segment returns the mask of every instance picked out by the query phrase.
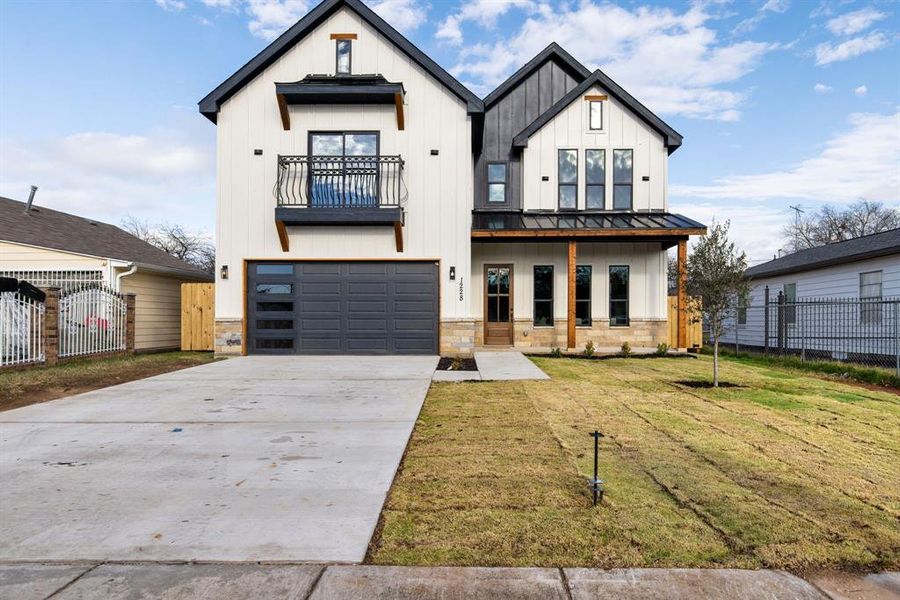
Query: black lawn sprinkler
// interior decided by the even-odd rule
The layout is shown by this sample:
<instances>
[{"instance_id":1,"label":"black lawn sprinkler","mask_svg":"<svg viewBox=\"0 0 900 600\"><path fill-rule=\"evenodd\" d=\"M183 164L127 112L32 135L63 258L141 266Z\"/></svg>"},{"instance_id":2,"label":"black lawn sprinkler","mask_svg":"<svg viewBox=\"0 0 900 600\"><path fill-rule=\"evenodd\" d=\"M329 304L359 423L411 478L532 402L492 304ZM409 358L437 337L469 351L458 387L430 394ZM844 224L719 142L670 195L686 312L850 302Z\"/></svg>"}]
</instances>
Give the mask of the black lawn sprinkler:
<instances>
[{"instance_id":1,"label":"black lawn sprinkler","mask_svg":"<svg viewBox=\"0 0 900 600\"><path fill-rule=\"evenodd\" d=\"M596 430L588 435L594 438L594 451L593 474L593 478L588 480L588 485L592 492L593 507L602 501L604 490L604 481L598 478L598 461L599 439L606 436Z\"/></svg>"}]
</instances>

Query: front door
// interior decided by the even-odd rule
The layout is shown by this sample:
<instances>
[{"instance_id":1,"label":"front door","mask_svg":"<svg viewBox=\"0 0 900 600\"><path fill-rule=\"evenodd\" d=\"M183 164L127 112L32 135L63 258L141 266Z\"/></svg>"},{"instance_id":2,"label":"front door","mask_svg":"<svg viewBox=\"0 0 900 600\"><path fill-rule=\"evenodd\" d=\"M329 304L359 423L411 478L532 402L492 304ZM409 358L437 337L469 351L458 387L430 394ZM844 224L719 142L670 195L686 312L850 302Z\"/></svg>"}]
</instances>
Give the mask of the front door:
<instances>
[{"instance_id":1,"label":"front door","mask_svg":"<svg viewBox=\"0 0 900 600\"><path fill-rule=\"evenodd\" d=\"M485 318L484 345L513 345L513 306L512 283L513 270L512 265L485 265Z\"/></svg>"}]
</instances>

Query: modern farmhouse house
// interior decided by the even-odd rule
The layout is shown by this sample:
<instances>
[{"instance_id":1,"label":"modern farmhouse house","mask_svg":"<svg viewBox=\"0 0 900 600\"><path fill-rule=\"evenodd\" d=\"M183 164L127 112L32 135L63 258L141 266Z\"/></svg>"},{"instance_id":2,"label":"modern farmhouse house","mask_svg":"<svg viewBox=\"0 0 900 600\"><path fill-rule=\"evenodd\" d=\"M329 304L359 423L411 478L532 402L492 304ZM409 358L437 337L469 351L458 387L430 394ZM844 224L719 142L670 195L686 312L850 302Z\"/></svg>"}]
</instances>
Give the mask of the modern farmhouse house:
<instances>
[{"instance_id":1,"label":"modern farmhouse house","mask_svg":"<svg viewBox=\"0 0 900 600\"><path fill-rule=\"evenodd\" d=\"M666 251L676 245L683 263L688 237L705 233L704 225L667 211L667 157L681 145L681 136L600 71L591 72L553 43L484 99L473 94L359 0L325 0L200 102L200 112L217 125L217 239L216 348L219 353L468 353L480 345L575 348L591 340L598 346L650 347L667 339ZM681 310L679 341L687 319Z\"/></svg>"}]
</instances>

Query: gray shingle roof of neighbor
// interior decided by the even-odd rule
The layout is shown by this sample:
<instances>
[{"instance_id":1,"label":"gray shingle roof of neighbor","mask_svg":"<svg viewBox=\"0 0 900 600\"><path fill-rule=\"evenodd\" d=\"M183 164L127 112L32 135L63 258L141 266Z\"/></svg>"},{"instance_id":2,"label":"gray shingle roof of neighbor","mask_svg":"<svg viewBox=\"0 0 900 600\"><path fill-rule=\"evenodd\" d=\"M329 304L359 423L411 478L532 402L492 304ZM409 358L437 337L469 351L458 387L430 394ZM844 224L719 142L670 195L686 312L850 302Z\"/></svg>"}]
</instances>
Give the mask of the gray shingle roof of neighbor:
<instances>
[{"instance_id":1,"label":"gray shingle roof of neighbor","mask_svg":"<svg viewBox=\"0 0 900 600\"><path fill-rule=\"evenodd\" d=\"M380 17L360 0L324 0L298 21L284 33L200 101L198 110L215 124L220 106L228 99L294 46L295 44L343 6L352 10L377 31L388 39L422 68L467 104L467 109L470 114L483 112L484 104L480 98L463 85Z\"/></svg>"},{"instance_id":2,"label":"gray shingle roof of neighbor","mask_svg":"<svg viewBox=\"0 0 900 600\"><path fill-rule=\"evenodd\" d=\"M752 279L805 271L872 258L900 253L900 228L887 231L796 252L750 268L745 271L745 276Z\"/></svg>"},{"instance_id":3,"label":"gray shingle roof of neighbor","mask_svg":"<svg viewBox=\"0 0 900 600\"><path fill-rule=\"evenodd\" d=\"M132 262L149 269L192 278L213 281L212 276L196 267L169 254L113 225L34 205L30 211L26 212L26 203L0 196L0 241L5 241L93 256Z\"/></svg>"},{"instance_id":4,"label":"gray shingle roof of neighbor","mask_svg":"<svg viewBox=\"0 0 900 600\"><path fill-rule=\"evenodd\" d=\"M580 84L573 89L514 137L513 146L520 148L527 147L529 138L572 103L583 95L595 84L600 85L614 98L625 106L639 118L662 136L669 155L682 145L683 137L679 133L648 109L598 68Z\"/></svg>"}]
</instances>

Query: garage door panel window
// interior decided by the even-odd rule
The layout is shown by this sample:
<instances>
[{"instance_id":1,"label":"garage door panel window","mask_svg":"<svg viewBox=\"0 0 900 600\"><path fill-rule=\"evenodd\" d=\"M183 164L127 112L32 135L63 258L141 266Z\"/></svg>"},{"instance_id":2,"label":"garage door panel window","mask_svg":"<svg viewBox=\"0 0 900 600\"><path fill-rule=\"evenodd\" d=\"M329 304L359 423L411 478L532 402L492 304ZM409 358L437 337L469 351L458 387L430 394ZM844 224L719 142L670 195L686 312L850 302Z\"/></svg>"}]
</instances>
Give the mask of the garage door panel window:
<instances>
[{"instance_id":1,"label":"garage door panel window","mask_svg":"<svg viewBox=\"0 0 900 600\"><path fill-rule=\"evenodd\" d=\"M259 283L255 285L257 294L293 294L293 288L292 284L272 283Z\"/></svg>"},{"instance_id":2,"label":"garage door panel window","mask_svg":"<svg viewBox=\"0 0 900 600\"><path fill-rule=\"evenodd\" d=\"M294 345L294 340L291 338L256 338L256 348L259 349L282 350L293 349Z\"/></svg>"},{"instance_id":3,"label":"garage door panel window","mask_svg":"<svg viewBox=\"0 0 900 600\"><path fill-rule=\"evenodd\" d=\"M257 275L293 275L293 264L259 264L255 266L255 271Z\"/></svg>"},{"instance_id":4,"label":"garage door panel window","mask_svg":"<svg viewBox=\"0 0 900 600\"><path fill-rule=\"evenodd\" d=\"M256 308L258 312L290 312L294 310L294 302L256 302Z\"/></svg>"},{"instance_id":5,"label":"garage door panel window","mask_svg":"<svg viewBox=\"0 0 900 600\"><path fill-rule=\"evenodd\" d=\"M294 321L290 319L258 319L256 322L256 328L263 330L277 330L292 329L294 325Z\"/></svg>"}]
</instances>

